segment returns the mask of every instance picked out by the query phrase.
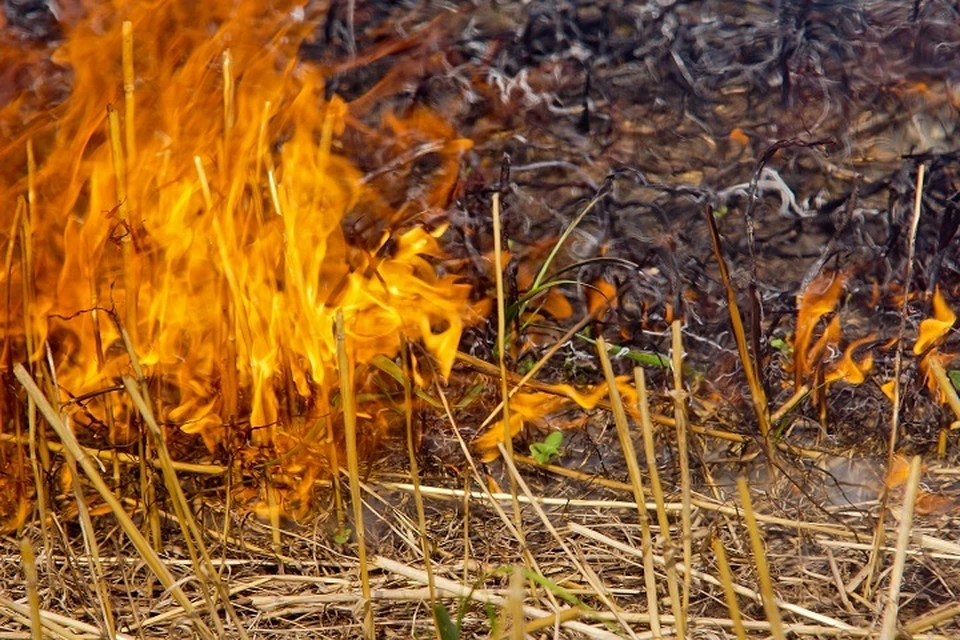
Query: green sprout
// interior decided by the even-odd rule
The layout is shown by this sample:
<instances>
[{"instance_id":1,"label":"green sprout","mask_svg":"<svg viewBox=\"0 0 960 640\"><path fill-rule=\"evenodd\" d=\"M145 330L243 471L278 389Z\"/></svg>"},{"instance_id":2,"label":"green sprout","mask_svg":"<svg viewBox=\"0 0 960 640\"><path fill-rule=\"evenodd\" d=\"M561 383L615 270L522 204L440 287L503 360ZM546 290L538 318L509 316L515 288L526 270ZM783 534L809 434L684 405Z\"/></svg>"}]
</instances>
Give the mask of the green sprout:
<instances>
[{"instance_id":1,"label":"green sprout","mask_svg":"<svg viewBox=\"0 0 960 640\"><path fill-rule=\"evenodd\" d=\"M334 533L333 540L336 544L341 545L346 544L349 540L351 536L352 532L351 528L347 526L343 526Z\"/></svg>"},{"instance_id":2,"label":"green sprout","mask_svg":"<svg viewBox=\"0 0 960 640\"><path fill-rule=\"evenodd\" d=\"M769 343L771 347L778 350L784 355L789 355L793 352L793 348L791 344L780 338L772 338Z\"/></svg>"},{"instance_id":3,"label":"green sprout","mask_svg":"<svg viewBox=\"0 0 960 640\"><path fill-rule=\"evenodd\" d=\"M947 374L953 386L956 390L960 391L960 370L949 370Z\"/></svg>"},{"instance_id":4,"label":"green sprout","mask_svg":"<svg viewBox=\"0 0 960 640\"><path fill-rule=\"evenodd\" d=\"M534 443L530 445L531 456L541 465L547 465L561 455L559 449L563 442L564 436L561 431L556 431L549 434L543 441Z\"/></svg>"}]
</instances>

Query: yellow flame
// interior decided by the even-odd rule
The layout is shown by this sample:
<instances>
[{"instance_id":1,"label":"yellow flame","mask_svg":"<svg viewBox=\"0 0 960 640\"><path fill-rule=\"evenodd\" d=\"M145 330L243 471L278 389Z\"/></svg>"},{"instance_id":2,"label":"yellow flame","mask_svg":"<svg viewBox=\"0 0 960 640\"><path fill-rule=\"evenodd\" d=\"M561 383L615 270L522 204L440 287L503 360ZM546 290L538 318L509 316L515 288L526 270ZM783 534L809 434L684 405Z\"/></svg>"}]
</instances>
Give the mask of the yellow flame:
<instances>
[{"instance_id":1,"label":"yellow flame","mask_svg":"<svg viewBox=\"0 0 960 640\"><path fill-rule=\"evenodd\" d=\"M610 393L607 383L602 383L583 392L567 384L553 385L551 392L523 392L515 394L510 401L510 431L512 438L521 433L527 423L536 423L551 414L566 408L571 402L586 410L593 410ZM480 453L482 461L487 462L496 459L499 455L497 444L503 441L504 434L503 423L501 419L473 441L473 447ZM637 404L638 396L629 376L616 377L616 384L623 400L625 410L637 420L639 415Z\"/></svg>"},{"instance_id":2,"label":"yellow flame","mask_svg":"<svg viewBox=\"0 0 960 640\"><path fill-rule=\"evenodd\" d=\"M956 315L946 302L938 288L934 293L933 302L933 311L934 317L923 320L920 325L918 338L913 347L913 354L922 355L944 338L956 322Z\"/></svg>"},{"instance_id":3,"label":"yellow flame","mask_svg":"<svg viewBox=\"0 0 960 640\"><path fill-rule=\"evenodd\" d=\"M36 201L30 211L34 299L22 299L24 264L0 275L0 288L14 299L0 311L3 336L23 346L27 331L33 336L32 360L41 357L44 340L51 345L64 400L110 387L132 368L109 310L129 333L164 423L201 436L211 451L224 442L229 429L243 425L255 445L273 445L281 454L306 443L289 468L308 469L321 454L306 435L320 420L336 421L336 346L331 322L339 309L347 320L347 347L355 363L398 352L400 335L422 342L444 376L450 372L464 324L470 321L467 286L435 270L443 227L428 229L409 223L420 214L447 206L455 186L462 153L471 146L435 113L423 107L385 115L379 128L361 123L351 106L336 96L327 98L322 70L298 60L298 46L316 28L295 2L93 2L54 58L72 69L72 91L66 103L25 120L23 99L0 107L0 130L15 133L0 149L0 200L11 213L17 197L26 193L25 145L32 139L37 149ZM107 107L124 103L121 45L121 20L133 21L136 116L119 109L120 125L131 132L127 147L109 130ZM136 411L119 395L116 401L72 405L77 421L97 430L110 418L126 426ZM384 180L360 170L346 152L382 147L381 160L394 162L389 179L419 183L384 194ZM439 162L429 175L415 175L412 165L424 143ZM361 230L344 227L350 215L370 223ZM4 218L5 245L19 235Z\"/></svg>"},{"instance_id":4,"label":"yellow flame","mask_svg":"<svg viewBox=\"0 0 960 640\"><path fill-rule=\"evenodd\" d=\"M823 316L834 311L844 286L845 276L839 273L824 273L812 281L798 298L798 315L794 343L794 372L796 389L802 386L803 378L810 373L809 368L811 364L825 345L824 340L826 333L821 337L821 341L811 349L810 344L816 324ZM839 324L832 329L839 333Z\"/></svg>"}]
</instances>

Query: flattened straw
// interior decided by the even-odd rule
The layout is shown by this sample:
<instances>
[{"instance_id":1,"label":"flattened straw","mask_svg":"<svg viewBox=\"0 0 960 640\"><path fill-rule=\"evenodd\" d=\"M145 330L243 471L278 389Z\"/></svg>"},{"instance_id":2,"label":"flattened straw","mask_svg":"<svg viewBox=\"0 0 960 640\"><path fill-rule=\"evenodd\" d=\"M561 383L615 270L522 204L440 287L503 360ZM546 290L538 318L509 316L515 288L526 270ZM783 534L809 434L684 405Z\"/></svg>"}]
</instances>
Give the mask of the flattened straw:
<instances>
[{"instance_id":1,"label":"flattened straw","mask_svg":"<svg viewBox=\"0 0 960 640\"><path fill-rule=\"evenodd\" d=\"M671 535L669 519L666 512L664 495L657 465L653 432L653 425L651 421L644 370L640 367L634 367L635 385L638 396L638 404L645 454L656 510L657 517L663 542L664 556L666 560L667 585L676 626L676 635L680 638L686 638L686 618L680 594L677 571L674 563L675 551Z\"/></svg>"},{"instance_id":2,"label":"flattened straw","mask_svg":"<svg viewBox=\"0 0 960 640\"><path fill-rule=\"evenodd\" d=\"M475 462L469 447L463 438L459 428L450 408L449 401L438 381L435 381L435 388L444 410L445 415L457 440L474 480L482 490L477 492L462 492L458 489L448 490L450 495L455 495L484 500L495 510L504 526L523 549L523 553L528 555L532 565L531 569L540 573L536 560L527 551L525 538L514 522L506 513L495 496L500 495L506 501L514 502L518 497L502 494L494 494L486 483ZM426 491L427 487L421 487L421 491Z\"/></svg>"},{"instance_id":3,"label":"flattened straw","mask_svg":"<svg viewBox=\"0 0 960 640\"><path fill-rule=\"evenodd\" d=\"M758 572L762 602L767 619L771 626L771 634L775 640L786 640L782 622L774 593L772 581L762 539L753 508L746 479L742 476L737 479L738 490L743 507L745 524L748 531L755 564Z\"/></svg>"},{"instance_id":4,"label":"flattened straw","mask_svg":"<svg viewBox=\"0 0 960 640\"><path fill-rule=\"evenodd\" d=\"M908 547L910 540L914 515L914 509L919 489L921 470L921 456L914 456L911 460L909 470L896 547L889 585L888 598L881 623L880 640L894 640L897 636L897 624L900 594Z\"/></svg>"},{"instance_id":5,"label":"flattened straw","mask_svg":"<svg viewBox=\"0 0 960 640\"><path fill-rule=\"evenodd\" d=\"M35 556L33 547L27 538L23 538L20 543L21 557L25 578L29 609L31 636L32 640L42 640L43 636L40 609L40 599L38 589L38 576L35 564Z\"/></svg>"},{"instance_id":6,"label":"flattened straw","mask_svg":"<svg viewBox=\"0 0 960 640\"><path fill-rule=\"evenodd\" d=\"M733 579L726 553L719 538L714 538L711 545L717 560L718 571L733 628L738 640L746 640L746 635L734 585ZM686 576L691 576L689 571Z\"/></svg>"},{"instance_id":7,"label":"flattened straw","mask_svg":"<svg viewBox=\"0 0 960 640\"><path fill-rule=\"evenodd\" d=\"M47 632L52 637L65 640L88 640L91 636L98 637L103 631L94 627L45 610L40 610L40 629ZM29 606L0 595L0 611L5 616L31 629L31 634L35 625ZM64 625L85 631L85 635L76 634ZM117 640L133 640L128 636L118 634Z\"/></svg>"},{"instance_id":8,"label":"flattened straw","mask_svg":"<svg viewBox=\"0 0 960 640\"><path fill-rule=\"evenodd\" d=\"M140 465L140 456L128 453L81 447L86 456L105 461L111 461L116 457L122 464L131 465ZM223 475L227 473L229 468L221 465L188 463L172 461L171 465L175 470L186 473L201 475ZM21 436L5 433L0 433L0 441L25 445L29 445L29 436ZM55 442L48 442L49 451L56 453L61 453L65 450L62 444ZM155 468L160 469L160 462L154 458L147 462Z\"/></svg>"},{"instance_id":9,"label":"flattened straw","mask_svg":"<svg viewBox=\"0 0 960 640\"><path fill-rule=\"evenodd\" d=\"M918 635L937 625L945 623L960 615L960 603L954 602L949 602L915 618L903 625L905 631L913 636Z\"/></svg>"},{"instance_id":10,"label":"flattened straw","mask_svg":"<svg viewBox=\"0 0 960 640\"><path fill-rule=\"evenodd\" d=\"M199 635L208 640L215 640L216 637L197 615L197 613L177 582L128 515L120 502L108 487L94 464L79 445L73 432L65 425L25 368L19 363L14 366L14 374L45 418L60 438L67 450L75 459L116 518L121 528L128 537L147 566L160 581L163 586L191 618Z\"/></svg>"},{"instance_id":11,"label":"flattened straw","mask_svg":"<svg viewBox=\"0 0 960 640\"><path fill-rule=\"evenodd\" d=\"M856 609L850 601L838 566L832 550L829 546L825 546L825 553L828 560L831 571L831 576L837 589L841 601L848 612L855 613Z\"/></svg>"},{"instance_id":12,"label":"flattened straw","mask_svg":"<svg viewBox=\"0 0 960 640\"><path fill-rule=\"evenodd\" d=\"M137 156L135 130L135 80L133 50L133 26L131 21L123 21L122 26L122 53L123 83L125 102L125 113L124 124L126 139L126 155L128 162L133 163Z\"/></svg>"},{"instance_id":13,"label":"flattened straw","mask_svg":"<svg viewBox=\"0 0 960 640\"><path fill-rule=\"evenodd\" d=\"M598 576L585 565L581 563L562 537L532 493L529 487L518 471L513 461L504 455L504 447L502 443L498 443L501 453L510 473L515 477L521 491L544 525L564 552L567 558L577 572L581 574L589 585L594 589L596 597L607 607L629 637L637 639L637 635L626 621L621 617L621 613L610 597ZM561 608L552 591L548 589L546 594L557 612Z\"/></svg>"},{"instance_id":14,"label":"flattened straw","mask_svg":"<svg viewBox=\"0 0 960 640\"><path fill-rule=\"evenodd\" d=\"M827 625L835 630L856 634L861 630L844 622L785 601L778 601L779 606L785 610L808 619L822 625ZM643 551L574 522L569 522L568 527L571 532L596 541L635 557L642 557ZM716 586L722 586L722 582L710 574L678 564L677 567L679 572L690 572L693 577L703 582ZM759 602L762 596L756 591L734 582L733 587L737 594ZM653 555L654 560L659 564L663 564L664 560L662 556ZM744 622L745 627L750 627L750 623ZM632 614L623 614L630 619Z\"/></svg>"},{"instance_id":15,"label":"flattened straw","mask_svg":"<svg viewBox=\"0 0 960 640\"><path fill-rule=\"evenodd\" d=\"M657 595L656 577L654 571L652 541L649 519L646 509L642 478L625 411L609 357L606 343L602 336L598 336L596 345L608 386L613 415L622 450L628 469L640 523L645 585L651 631L657 640L663 636L659 616L659 601Z\"/></svg>"},{"instance_id":16,"label":"flattened straw","mask_svg":"<svg viewBox=\"0 0 960 640\"><path fill-rule=\"evenodd\" d=\"M346 349L344 320L342 310L338 310L335 317L335 332L346 445L347 461L355 533L358 546L358 555L363 603L363 619L362 624L364 636L367 640L374 640L376 636L373 616L365 535L365 530L360 482L359 463L357 446L356 412L353 381L353 375Z\"/></svg>"},{"instance_id":17,"label":"flattened straw","mask_svg":"<svg viewBox=\"0 0 960 640\"><path fill-rule=\"evenodd\" d=\"M505 597L482 589L460 584L450 579L439 576L435 576L437 590L459 598L466 598L477 602L488 603L500 607L507 607L507 601ZM423 584L427 581L424 572L391 559L381 556L375 556L372 561L374 565L386 571ZM621 637L603 629L597 628L575 620L562 622L563 628L582 634L586 637L602 640L617 640ZM529 605L523 605L524 616L535 618L548 618L552 623L555 618L553 614Z\"/></svg>"},{"instance_id":18,"label":"flattened straw","mask_svg":"<svg viewBox=\"0 0 960 640\"><path fill-rule=\"evenodd\" d=\"M684 351L682 337L682 326L680 320L674 320L671 326L672 348L672 368L674 380L673 400L674 404L674 419L676 423L677 442L680 471L681 497L682 508L681 515L681 536L683 561L686 566L692 566L692 485L691 480L687 428L687 402L688 394L685 389L683 378L683 361ZM683 601L682 605L684 612L688 611L689 606L692 578L688 572L684 577Z\"/></svg>"}]
</instances>

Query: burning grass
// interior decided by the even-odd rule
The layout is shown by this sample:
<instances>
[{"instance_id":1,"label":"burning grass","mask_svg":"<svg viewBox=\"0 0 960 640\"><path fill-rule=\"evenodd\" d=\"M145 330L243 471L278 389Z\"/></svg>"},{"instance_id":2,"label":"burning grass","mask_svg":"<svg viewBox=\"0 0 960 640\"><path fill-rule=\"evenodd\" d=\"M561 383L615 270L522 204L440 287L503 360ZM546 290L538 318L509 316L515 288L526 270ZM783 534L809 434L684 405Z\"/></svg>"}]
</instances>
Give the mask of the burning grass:
<instances>
[{"instance_id":1,"label":"burning grass","mask_svg":"<svg viewBox=\"0 0 960 640\"><path fill-rule=\"evenodd\" d=\"M15 214L7 227L8 265L5 278L4 347L10 359L29 361L37 375L46 359L57 402L82 435L106 447L137 446L138 412L116 388L123 374L137 372L154 400L157 419L171 435L195 434L212 454L242 457L247 466L278 459L278 473L304 476L306 485L293 491L290 503L304 503L314 478L329 477L330 459L343 442L333 319L343 313L351 362L398 354L401 336L421 342L441 375L448 375L463 327L472 321L467 303L468 287L435 269L443 225L419 222L450 200L463 150L470 148L438 115L420 107L398 114L382 109L377 129L366 127L364 107L325 95L326 74L298 60L298 48L315 27L299 8L248 3L191 8L179 2L148 10L92 4L53 58L71 70L71 97L52 110L31 114L24 100L12 100L0 115L6 129L16 131L2 153L9 174L0 197ZM353 145L377 145L394 181L407 182L411 159L429 154L436 166L429 175L417 176L418 197L397 205L375 177L358 169L343 141L347 128L356 135ZM388 425L362 409L365 440L375 443ZM365 227L362 237L344 223L349 217Z\"/></svg>"},{"instance_id":2,"label":"burning grass","mask_svg":"<svg viewBox=\"0 0 960 640\"><path fill-rule=\"evenodd\" d=\"M452 11L377 2L102 3L90 0L41 19L13 13L5 26L24 46L0 45L0 220L4 397L0 398L0 524L8 534L0 584L0 629L62 637L664 637L955 637L960 583L956 482L958 254L954 130L941 120L957 110L950 63L960 34L938 7L792 5L773 11L763 3L507 3ZM942 47L913 46L924 34L938 34Z\"/></svg>"}]
</instances>

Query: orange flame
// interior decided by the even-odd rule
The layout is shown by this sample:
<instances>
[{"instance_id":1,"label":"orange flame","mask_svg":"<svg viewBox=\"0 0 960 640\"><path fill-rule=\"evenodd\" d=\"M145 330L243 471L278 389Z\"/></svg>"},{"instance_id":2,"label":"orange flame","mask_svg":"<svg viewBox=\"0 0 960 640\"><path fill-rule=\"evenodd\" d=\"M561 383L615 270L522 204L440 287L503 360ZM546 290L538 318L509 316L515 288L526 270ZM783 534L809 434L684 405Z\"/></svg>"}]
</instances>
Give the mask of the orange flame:
<instances>
[{"instance_id":1,"label":"orange flame","mask_svg":"<svg viewBox=\"0 0 960 640\"><path fill-rule=\"evenodd\" d=\"M28 97L13 99L0 109L0 130L15 133L0 151L0 199L6 212L0 234L8 247L24 236L33 256L0 275L0 288L12 303L0 309L6 351L37 361L50 343L64 401L112 386L119 376L133 371L116 326L91 310L114 309L132 341L165 423L201 436L210 450L223 443L229 425L250 423L254 443L289 452L321 421L336 422L336 347L331 321L339 310L346 316L348 350L356 362L398 353L400 335L423 342L445 376L450 371L468 311L468 287L434 269L444 225L429 229L408 224L418 214L448 205L456 181L461 154L471 146L436 114L424 108L385 116L382 130L362 126L350 106L338 97L326 98L322 72L298 59L298 46L315 28L294 2L236 2L92 3L54 59L73 70L71 98L48 113L25 114ZM365 174L348 158L347 132L358 148L378 146L393 178L420 181L400 197L383 192L379 173ZM134 408L118 396L116 402L87 402L75 419L91 428L130 424ZM121 20L132 20L135 84L123 84ZM305 446L292 467L322 466L323 450ZM414 175L413 161L426 152L439 160L429 176ZM12 227L16 198L29 195L30 204L17 229ZM33 141L37 170L27 180L27 141ZM362 218L365 232L344 228L348 216ZM110 438L125 441L120 428Z\"/></svg>"},{"instance_id":2,"label":"orange flame","mask_svg":"<svg viewBox=\"0 0 960 640\"><path fill-rule=\"evenodd\" d=\"M830 339L834 342L839 339L839 321L835 318L837 324L828 325L828 329L814 347L810 348L813 333L819 320L825 315L834 312L844 285L845 277L838 273L829 274L824 273L812 281L798 298L798 316L794 344L794 366L795 388L801 388L804 377L810 373L809 368Z\"/></svg>"},{"instance_id":3,"label":"orange flame","mask_svg":"<svg viewBox=\"0 0 960 640\"><path fill-rule=\"evenodd\" d=\"M552 385L552 392L519 392L510 399L510 435L515 436L521 433L527 423L542 422L546 417L563 409L573 403L586 410L593 410L609 393L609 386L604 382L583 392L568 384ZM472 445L484 462L492 461L500 455L496 445L504 440L503 420L500 420L473 441ZM639 419L638 404L638 394L629 376L616 377L616 384L623 400L625 410L636 419Z\"/></svg>"},{"instance_id":4,"label":"orange flame","mask_svg":"<svg viewBox=\"0 0 960 640\"><path fill-rule=\"evenodd\" d=\"M923 320L920 325L918 338L913 347L913 354L922 355L944 338L956 322L956 315L947 304L938 288L935 292L933 299L933 311L934 317Z\"/></svg>"}]
</instances>

